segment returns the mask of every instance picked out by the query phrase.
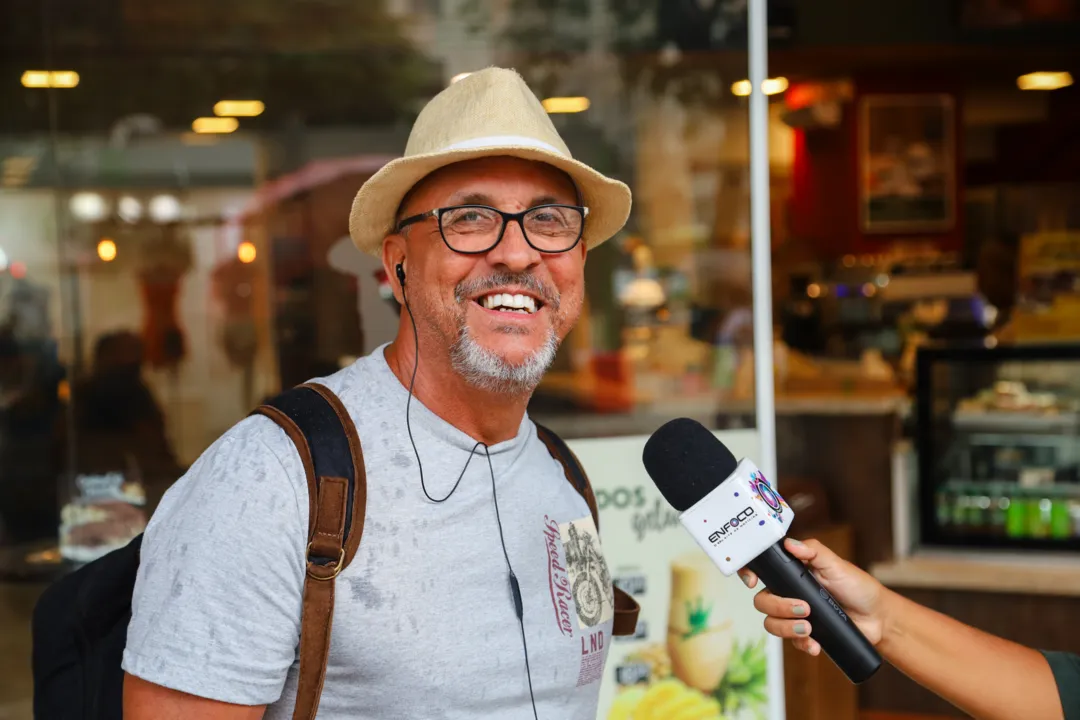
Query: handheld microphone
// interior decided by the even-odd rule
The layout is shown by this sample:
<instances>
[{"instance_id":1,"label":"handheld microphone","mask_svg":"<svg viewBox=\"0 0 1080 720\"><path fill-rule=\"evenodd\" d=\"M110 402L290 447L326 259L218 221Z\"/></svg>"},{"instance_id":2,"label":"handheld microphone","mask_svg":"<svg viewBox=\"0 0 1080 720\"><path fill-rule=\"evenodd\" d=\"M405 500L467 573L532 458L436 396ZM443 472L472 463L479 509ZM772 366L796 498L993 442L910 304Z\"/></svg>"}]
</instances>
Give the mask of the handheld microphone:
<instances>
[{"instance_id":1,"label":"handheld microphone","mask_svg":"<svg viewBox=\"0 0 1080 720\"><path fill-rule=\"evenodd\" d=\"M681 523L725 576L730 576L745 566L754 572L775 595L804 600L810 607L811 636L854 684L870 679L881 665L883 659L829 592L820 585L808 568L782 545L795 514L752 462L744 458L740 463L715 435L698 422L683 417L666 423L648 439L643 454L644 467L664 497L680 514Z\"/></svg>"}]
</instances>

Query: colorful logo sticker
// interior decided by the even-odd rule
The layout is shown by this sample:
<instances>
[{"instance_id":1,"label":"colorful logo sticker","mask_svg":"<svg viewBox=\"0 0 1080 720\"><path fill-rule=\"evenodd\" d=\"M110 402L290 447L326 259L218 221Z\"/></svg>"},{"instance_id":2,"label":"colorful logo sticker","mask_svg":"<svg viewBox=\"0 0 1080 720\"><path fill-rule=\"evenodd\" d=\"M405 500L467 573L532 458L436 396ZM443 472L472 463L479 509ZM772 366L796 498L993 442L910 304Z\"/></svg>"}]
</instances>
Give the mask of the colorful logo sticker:
<instances>
[{"instance_id":1,"label":"colorful logo sticker","mask_svg":"<svg viewBox=\"0 0 1080 720\"><path fill-rule=\"evenodd\" d=\"M782 522L780 516L788 506L781 496L773 490L768 482L760 471L756 471L751 474L750 485L752 490L757 498L764 502L769 509L769 515L779 522Z\"/></svg>"}]
</instances>

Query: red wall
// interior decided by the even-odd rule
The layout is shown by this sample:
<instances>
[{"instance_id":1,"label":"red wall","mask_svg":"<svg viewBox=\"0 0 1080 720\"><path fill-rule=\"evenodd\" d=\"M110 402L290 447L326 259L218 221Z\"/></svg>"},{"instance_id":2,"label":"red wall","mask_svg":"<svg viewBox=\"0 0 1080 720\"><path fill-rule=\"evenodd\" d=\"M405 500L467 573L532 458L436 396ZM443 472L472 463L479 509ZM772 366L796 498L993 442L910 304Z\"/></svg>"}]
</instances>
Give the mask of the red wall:
<instances>
[{"instance_id":1,"label":"red wall","mask_svg":"<svg viewBox=\"0 0 1080 720\"><path fill-rule=\"evenodd\" d=\"M831 259L847 254L877 253L886 250L894 241L908 239L931 241L943 251L957 251L963 246L963 209L959 190L964 184L962 156L961 99L956 87L931 78L862 77L855 79L853 100L844 103L841 122L835 127L795 130L790 211L792 238L797 242L810 242L821 259ZM946 232L889 234L879 233L868 234L861 231L858 183L859 172L858 141L858 104L862 95L880 93L948 93L954 98L955 219L952 229Z\"/></svg>"}]
</instances>

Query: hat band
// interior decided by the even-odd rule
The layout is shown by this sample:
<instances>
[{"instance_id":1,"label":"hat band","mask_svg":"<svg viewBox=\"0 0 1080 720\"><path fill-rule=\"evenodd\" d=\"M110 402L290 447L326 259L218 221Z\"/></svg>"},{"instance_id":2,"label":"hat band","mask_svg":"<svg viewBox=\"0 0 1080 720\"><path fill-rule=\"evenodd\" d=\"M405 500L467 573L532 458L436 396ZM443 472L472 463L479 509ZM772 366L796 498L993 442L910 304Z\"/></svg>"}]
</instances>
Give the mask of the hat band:
<instances>
[{"instance_id":1,"label":"hat band","mask_svg":"<svg viewBox=\"0 0 1080 720\"><path fill-rule=\"evenodd\" d=\"M565 157L566 153L548 143L530 137L510 135L501 135L499 136L489 136L473 138L455 143L443 148L440 152L479 149L491 147L528 147L546 150Z\"/></svg>"}]
</instances>

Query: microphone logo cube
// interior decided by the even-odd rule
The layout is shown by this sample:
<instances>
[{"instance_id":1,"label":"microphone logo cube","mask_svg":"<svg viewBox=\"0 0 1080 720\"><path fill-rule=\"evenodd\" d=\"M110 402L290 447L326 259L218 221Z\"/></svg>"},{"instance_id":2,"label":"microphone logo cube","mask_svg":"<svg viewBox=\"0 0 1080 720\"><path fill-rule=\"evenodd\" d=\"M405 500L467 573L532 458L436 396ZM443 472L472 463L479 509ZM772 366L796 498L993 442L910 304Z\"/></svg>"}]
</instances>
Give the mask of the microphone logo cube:
<instances>
[{"instance_id":1,"label":"microphone logo cube","mask_svg":"<svg viewBox=\"0 0 1080 720\"><path fill-rule=\"evenodd\" d=\"M699 545L717 565L725 576L730 576L784 537L793 519L793 512L781 495L774 490L761 472L751 461L744 459L738 465L735 472L716 488L680 516L680 521Z\"/></svg>"}]
</instances>

